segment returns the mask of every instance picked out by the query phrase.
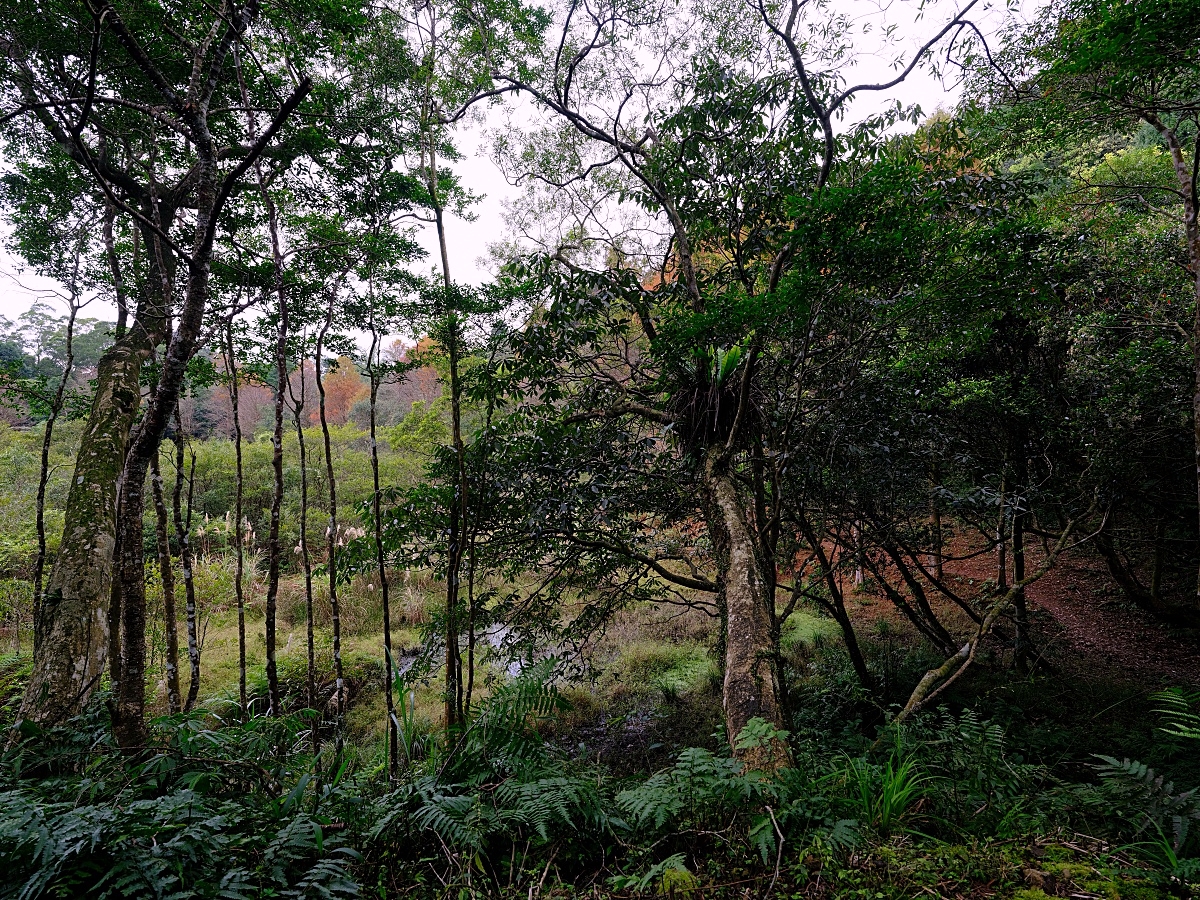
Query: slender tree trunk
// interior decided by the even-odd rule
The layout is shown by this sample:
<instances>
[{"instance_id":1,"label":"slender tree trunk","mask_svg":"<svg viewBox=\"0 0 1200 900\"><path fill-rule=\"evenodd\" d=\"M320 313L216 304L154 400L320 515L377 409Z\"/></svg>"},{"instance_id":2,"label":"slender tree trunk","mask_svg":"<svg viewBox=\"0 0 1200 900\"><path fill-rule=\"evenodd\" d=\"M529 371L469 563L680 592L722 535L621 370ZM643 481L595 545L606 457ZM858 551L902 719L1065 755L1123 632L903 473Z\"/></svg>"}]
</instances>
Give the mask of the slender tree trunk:
<instances>
[{"instance_id":1,"label":"slender tree trunk","mask_svg":"<svg viewBox=\"0 0 1200 900\"><path fill-rule=\"evenodd\" d=\"M266 598L266 669L270 714L277 717L281 714L279 685L276 656L276 621L282 552L280 529L284 486L283 446L284 410L284 394L288 378L287 353L288 327L288 313L283 284L283 258L280 246L276 209L268 194L260 172L263 197L268 209L278 309L277 338L275 352L276 374L277 381L274 393L274 425L272 435L272 464L274 480L270 518L268 546L268 584Z\"/></svg>"},{"instance_id":2,"label":"slender tree trunk","mask_svg":"<svg viewBox=\"0 0 1200 900\"><path fill-rule=\"evenodd\" d=\"M882 542L882 548L891 560L911 594L916 611L926 626L926 633L932 635L935 644L948 653L956 646L954 638L940 621L931 606L924 588L907 563L901 550L890 538ZM885 592L891 596L895 589L884 583ZM881 583L885 573L880 571Z\"/></svg>"},{"instance_id":3,"label":"slender tree trunk","mask_svg":"<svg viewBox=\"0 0 1200 900\"><path fill-rule=\"evenodd\" d=\"M239 680L239 705L243 720L248 714L247 681L247 655L243 577L244 579L243 519L243 492L244 488L242 434L240 419L238 376L233 335L233 318L228 323L226 352L227 370L233 422L235 451L235 501L234 518L235 574L234 585L238 627Z\"/></svg>"},{"instance_id":4,"label":"slender tree trunk","mask_svg":"<svg viewBox=\"0 0 1200 900\"><path fill-rule=\"evenodd\" d=\"M718 450L709 450L706 458L704 476L712 511L709 526L713 536L721 587L726 607L726 641L724 666L723 701L728 738L736 756L751 770L774 770L789 764L787 745L776 739L761 747L740 750L737 738L752 719L760 718L779 729L783 726L777 674L774 664L777 655L773 640L769 604L774 600L765 594L769 580L763 572L736 484L719 459Z\"/></svg>"},{"instance_id":5,"label":"slender tree trunk","mask_svg":"<svg viewBox=\"0 0 1200 900\"><path fill-rule=\"evenodd\" d=\"M299 397L293 396L293 406L294 422L298 441L301 487L299 528L300 532L300 551L305 585L307 656L306 685L307 706L311 710L316 710L316 683L313 576L311 561L307 540L308 518L308 477L306 443L302 422L305 399L306 364L302 356L300 371L301 383ZM318 752L320 743L319 720L313 722L311 733L313 753Z\"/></svg>"},{"instance_id":6,"label":"slender tree trunk","mask_svg":"<svg viewBox=\"0 0 1200 900\"><path fill-rule=\"evenodd\" d=\"M44 428L40 459L38 490L36 500L35 524L38 546L38 551L33 570L33 591L34 651L38 649L40 635L36 624L39 620L44 582L44 571L47 554L47 547L44 512L46 491L50 472L49 459L55 425L63 407L66 388L73 370L73 334L78 311L77 295L73 290L70 302L66 331L65 358L64 369L51 404ZM76 252L75 269L77 275L80 254ZM18 620L16 632L19 647L20 635L20 624Z\"/></svg>"},{"instance_id":7,"label":"slender tree trunk","mask_svg":"<svg viewBox=\"0 0 1200 900\"><path fill-rule=\"evenodd\" d=\"M186 634L190 674L188 693L183 708L186 713L193 708L198 696L200 677L200 653L197 628L197 610L193 568L194 563L190 543L190 525L194 479L195 456L192 457L191 473L188 477L187 520L183 514L183 494L185 453L181 417L176 409L174 441L176 449L175 464L175 482L172 501L173 518L179 550L186 597Z\"/></svg>"},{"instance_id":8,"label":"slender tree trunk","mask_svg":"<svg viewBox=\"0 0 1200 900\"><path fill-rule=\"evenodd\" d=\"M844 592L832 564L806 514L801 510L798 514L799 524L802 532L815 554L831 598L829 609L842 632L847 651L860 684L864 689L871 690L875 687L875 682L868 669L856 633L845 606ZM856 525L851 528L851 540L855 543L856 567L861 557L861 531Z\"/></svg>"},{"instance_id":9,"label":"slender tree trunk","mask_svg":"<svg viewBox=\"0 0 1200 900\"><path fill-rule=\"evenodd\" d=\"M932 566L935 577L939 581L943 580L944 539L941 512L937 492L940 485L941 477L940 464L935 459L931 470L930 510L933 534L933 553Z\"/></svg>"},{"instance_id":10,"label":"slender tree trunk","mask_svg":"<svg viewBox=\"0 0 1200 900\"><path fill-rule=\"evenodd\" d=\"M853 582L856 588L861 588L864 582L864 552L861 523L856 520L851 527L855 565L854 569Z\"/></svg>"},{"instance_id":11,"label":"slender tree trunk","mask_svg":"<svg viewBox=\"0 0 1200 900\"><path fill-rule=\"evenodd\" d=\"M118 312L114 336L118 341L125 333L128 321L128 307L120 261L116 249L113 227L115 223L116 209L111 203L106 203L102 229L102 236L114 290L114 296ZM138 233L135 228L132 236L135 244L133 254L136 259L137 253L136 245Z\"/></svg>"},{"instance_id":12,"label":"slender tree trunk","mask_svg":"<svg viewBox=\"0 0 1200 900\"><path fill-rule=\"evenodd\" d=\"M255 171L260 192L267 213L273 269L274 287L277 300L277 334L275 357L277 381L274 392L274 425L272 435L273 448L272 463L274 479L268 541L268 582L265 603L265 641L269 715L277 717L281 714L276 654L276 621L282 551L280 533L280 521L284 487L282 442L284 422L284 393L288 375L287 360L288 314L283 281L284 260L281 248L277 209L268 189L261 162L256 160ZM245 85L238 46L233 48L235 66L240 92L248 120L250 140L256 140L258 135L256 116Z\"/></svg>"},{"instance_id":13,"label":"slender tree trunk","mask_svg":"<svg viewBox=\"0 0 1200 900\"><path fill-rule=\"evenodd\" d=\"M477 542L479 534L481 512L477 506L466 534L468 637L468 654L464 708L464 718L470 719L475 682L477 641L480 612L476 588L477 566ZM476 441L480 444L481 456L478 465L478 479L486 479L489 465L489 450L495 406L495 393L490 387L482 429ZM477 482L476 505L485 488Z\"/></svg>"},{"instance_id":14,"label":"slender tree trunk","mask_svg":"<svg viewBox=\"0 0 1200 900\"><path fill-rule=\"evenodd\" d=\"M1002 473L999 498L999 510L997 516L996 539L997 544L996 553L996 571L997 589L1001 591L1007 590L1008 581L1007 572L1007 537L1006 518L1008 513L1007 484L1006 476ZM1007 455L1004 462L1007 469Z\"/></svg>"},{"instance_id":15,"label":"slender tree trunk","mask_svg":"<svg viewBox=\"0 0 1200 900\"><path fill-rule=\"evenodd\" d=\"M445 714L447 731L451 730L461 725L463 714L463 685L461 656L459 644L460 630L458 618L462 560L462 531L465 524L464 506L466 487L463 471L463 448L461 430L460 386L458 368L458 346L457 319L452 313L448 320L449 336L449 383L451 397L452 441L456 456L456 464L450 513L447 553L447 581L445 637L446 643L446 687Z\"/></svg>"},{"instance_id":16,"label":"slender tree trunk","mask_svg":"<svg viewBox=\"0 0 1200 900\"><path fill-rule=\"evenodd\" d=\"M447 731L455 729L462 722L464 702L461 653L459 646L460 628L457 620L463 555L462 536L467 514L467 487L465 481L465 452L461 430L461 387L459 373L459 324L457 314L452 305L452 287L443 209L438 188L438 174L436 148L433 132L431 128L427 132L427 177L439 246L446 306L445 337L449 366L449 382L452 440L456 463L449 519L447 554L445 622L445 681L444 718Z\"/></svg>"},{"instance_id":17,"label":"slender tree trunk","mask_svg":"<svg viewBox=\"0 0 1200 900\"><path fill-rule=\"evenodd\" d=\"M182 710L180 690L177 623L175 601L175 588L168 529L168 518L159 460L157 453L150 461L153 503L155 510L155 532L163 595L163 612L166 643L166 681L169 713L175 714Z\"/></svg>"},{"instance_id":18,"label":"slender tree trunk","mask_svg":"<svg viewBox=\"0 0 1200 900\"><path fill-rule=\"evenodd\" d=\"M333 638L333 653L335 672L335 704L337 720L337 749L340 754L342 747L342 723L344 711L344 678L341 654L341 635L340 608L337 593L337 553L338 531L336 478L332 457L332 449L326 409L326 394L321 370L324 342L332 325L335 311L336 291L331 289L328 299L327 315L318 337L315 355L316 370L315 375L319 398L319 417L322 431L329 501L329 517L327 529L327 564Z\"/></svg>"},{"instance_id":19,"label":"slender tree trunk","mask_svg":"<svg viewBox=\"0 0 1200 900\"><path fill-rule=\"evenodd\" d=\"M1014 585L1013 600L1015 629L1014 662L1019 673L1027 672L1031 646L1027 600L1023 584L1026 572L1025 541L1026 521L1028 512L1022 495L1028 482L1028 471L1026 447L1026 430L1023 425L1017 430L1015 472L1017 484L1010 505L1012 512L1012 531L1011 535Z\"/></svg>"},{"instance_id":20,"label":"slender tree trunk","mask_svg":"<svg viewBox=\"0 0 1200 900\"><path fill-rule=\"evenodd\" d=\"M377 400L380 378L377 368L380 337L372 324L372 343L368 358L368 372L370 379L370 442L373 485L373 519L376 560L379 573L381 594L385 664L385 681L389 774L391 781L396 779L398 772L398 727L393 696L394 686L389 584L386 567L386 556L382 536L381 490L377 440Z\"/></svg>"},{"instance_id":21,"label":"slender tree trunk","mask_svg":"<svg viewBox=\"0 0 1200 900\"><path fill-rule=\"evenodd\" d=\"M1013 599L1016 634L1014 649L1015 664L1019 672L1023 673L1027 670L1030 644L1028 610L1024 588L1021 584L1025 578L1026 566L1024 541L1025 527L1025 513L1018 508L1014 514L1012 530L1013 576L1015 587L1013 591Z\"/></svg>"}]
</instances>

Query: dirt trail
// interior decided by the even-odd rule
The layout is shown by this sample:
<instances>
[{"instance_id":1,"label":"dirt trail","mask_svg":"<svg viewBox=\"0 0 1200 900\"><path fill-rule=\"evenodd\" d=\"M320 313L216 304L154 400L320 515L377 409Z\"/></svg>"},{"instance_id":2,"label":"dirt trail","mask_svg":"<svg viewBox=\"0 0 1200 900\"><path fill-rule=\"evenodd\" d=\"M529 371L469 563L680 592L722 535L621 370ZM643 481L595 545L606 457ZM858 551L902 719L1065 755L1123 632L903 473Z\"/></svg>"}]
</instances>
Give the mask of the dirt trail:
<instances>
[{"instance_id":1,"label":"dirt trail","mask_svg":"<svg viewBox=\"0 0 1200 900\"><path fill-rule=\"evenodd\" d=\"M1172 631L1129 603L1113 583L1102 562L1084 549L1062 556L1053 569L1027 589L1034 645L1050 665L1076 671L1130 677L1148 685L1200 686L1200 638ZM946 562L947 579L966 596L973 596L982 582L995 578L995 554L972 555L969 546L963 542L948 549L956 560ZM873 593L869 596L850 596L851 617L864 625L885 620L898 629L911 630L911 626L887 599ZM953 634L966 635L974 628L958 608L941 597L930 596L937 615ZM1040 548L1032 547L1029 552L1029 569L1035 569L1041 558Z\"/></svg>"},{"instance_id":2,"label":"dirt trail","mask_svg":"<svg viewBox=\"0 0 1200 900\"><path fill-rule=\"evenodd\" d=\"M1061 630L1042 627L1041 641L1050 641L1049 656L1061 658L1066 649L1060 645L1065 642L1074 650L1098 660L1106 660L1115 668L1144 680L1157 680L1169 685L1200 685L1200 646L1179 637L1141 611L1124 602L1099 562L1082 555L1073 555L1063 559L1027 591L1031 607L1049 615Z\"/></svg>"}]
</instances>

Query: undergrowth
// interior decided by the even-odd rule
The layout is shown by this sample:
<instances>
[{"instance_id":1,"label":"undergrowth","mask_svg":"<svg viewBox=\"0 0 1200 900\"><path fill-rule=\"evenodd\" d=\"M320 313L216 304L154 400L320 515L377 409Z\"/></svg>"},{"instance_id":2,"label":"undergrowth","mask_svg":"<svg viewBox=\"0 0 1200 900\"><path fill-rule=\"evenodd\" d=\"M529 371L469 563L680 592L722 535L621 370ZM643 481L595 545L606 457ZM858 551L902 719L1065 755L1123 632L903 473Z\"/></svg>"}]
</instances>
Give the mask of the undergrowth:
<instances>
[{"instance_id":1,"label":"undergrowth","mask_svg":"<svg viewBox=\"0 0 1200 900\"><path fill-rule=\"evenodd\" d=\"M497 687L465 728L448 741L407 729L400 778L390 782L383 762L364 755L339 757L331 739L314 755L303 716L216 727L201 714L156 720L149 749L126 755L113 746L102 702L63 728L39 733L30 728L0 758L0 894L16 897L154 897L628 896L640 893L826 897L986 896L1036 898L1065 895L1134 899L1188 895L1197 876L1198 797L1144 763L1097 756L1088 781L1069 781L1011 749L1005 728L969 710L931 714L905 730L885 729L873 744L830 753L826 743L792 735L792 764L771 775L745 771L726 749L687 748L657 773L624 778L544 737L569 705L541 667ZM1194 697L1163 697L1168 733L1186 732ZM757 721L739 739L765 746L782 734Z\"/></svg>"}]
</instances>

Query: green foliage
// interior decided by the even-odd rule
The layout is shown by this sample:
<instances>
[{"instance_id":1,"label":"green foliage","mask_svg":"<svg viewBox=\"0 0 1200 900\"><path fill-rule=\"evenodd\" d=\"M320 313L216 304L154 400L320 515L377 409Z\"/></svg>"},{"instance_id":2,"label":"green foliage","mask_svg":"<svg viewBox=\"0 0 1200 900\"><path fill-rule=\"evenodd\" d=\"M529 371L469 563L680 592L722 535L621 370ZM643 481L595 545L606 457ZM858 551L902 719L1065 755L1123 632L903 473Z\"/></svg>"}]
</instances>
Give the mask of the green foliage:
<instances>
[{"instance_id":1,"label":"green foliage","mask_svg":"<svg viewBox=\"0 0 1200 900\"><path fill-rule=\"evenodd\" d=\"M598 774L572 764L543 740L535 729L537 722L563 708L564 702L548 678L549 669L544 666L530 670L498 689L478 707L475 718L442 754L433 754L426 765L428 774L417 774L377 802L378 819L369 833L375 853L402 846L408 854L419 848L446 850L448 863L468 872L477 861L493 879L516 878L528 855L556 847L566 856L594 856L623 824L608 810Z\"/></svg>"},{"instance_id":2,"label":"green foliage","mask_svg":"<svg viewBox=\"0 0 1200 900\"><path fill-rule=\"evenodd\" d=\"M1141 762L1098 755L1099 763L1094 764L1105 788L1104 796L1124 816L1136 835L1149 831L1168 840L1172 851L1177 852L1189 846L1189 839L1194 837L1191 824L1200 820L1200 799L1197 789L1176 792L1173 782Z\"/></svg>"},{"instance_id":3,"label":"green foliage","mask_svg":"<svg viewBox=\"0 0 1200 900\"><path fill-rule=\"evenodd\" d=\"M900 824L910 809L922 796L930 780L929 776L921 773L916 759L911 755L904 755L898 745L889 757L879 766L862 759L848 760L847 774L858 820L877 831L883 837L889 837Z\"/></svg>"},{"instance_id":4,"label":"green foliage","mask_svg":"<svg viewBox=\"0 0 1200 900\"><path fill-rule=\"evenodd\" d=\"M158 749L141 759L128 759L112 746L103 720L78 721L7 750L0 763L0 835L4 841L6 866L0 878L8 895L28 900L43 896L131 897L200 896L243 898L270 896L331 898L359 896L351 871L356 855L337 835L326 832L330 819L322 810L341 790L335 779L318 790L301 758L281 767L276 748L294 738L300 723L258 721L241 728L210 731L195 716L157 723ZM51 778L38 777L37 772L54 772Z\"/></svg>"},{"instance_id":5,"label":"green foliage","mask_svg":"<svg viewBox=\"0 0 1200 900\"><path fill-rule=\"evenodd\" d=\"M915 733L909 738L925 742L920 751L924 763L935 775L929 793L939 817L972 834L1007 837L1045 826L1052 803L1046 792L1056 784L1045 767L1028 763L1009 749L1002 725L982 718L971 708L956 716L944 711L931 731Z\"/></svg>"},{"instance_id":6,"label":"green foliage","mask_svg":"<svg viewBox=\"0 0 1200 900\"><path fill-rule=\"evenodd\" d=\"M1158 692L1152 697L1159 705L1155 711L1165 720L1160 730L1174 737L1200 741L1200 715L1195 708L1200 705L1200 692L1186 693L1178 688Z\"/></svg>"}]
</instances>

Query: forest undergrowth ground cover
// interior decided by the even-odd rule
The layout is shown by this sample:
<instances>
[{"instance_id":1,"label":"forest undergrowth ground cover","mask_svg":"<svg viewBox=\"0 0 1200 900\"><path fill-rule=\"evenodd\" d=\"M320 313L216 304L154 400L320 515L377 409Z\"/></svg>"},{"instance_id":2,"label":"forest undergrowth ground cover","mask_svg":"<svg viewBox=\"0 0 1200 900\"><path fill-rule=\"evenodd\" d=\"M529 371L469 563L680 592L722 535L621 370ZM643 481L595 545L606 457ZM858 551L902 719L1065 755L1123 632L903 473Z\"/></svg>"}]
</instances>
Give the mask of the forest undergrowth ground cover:
<instances>
[{"instance_id":1,"label":"forest undergrowth ground cover","mask_svg":"<svg viewBox=\"0 0 1200 900\"><path fill-rule=\"evenodd\" d=\"M810 611L797 615L783 641L791 687L794 766L773 777L742 773L720 734L720 684L710 653L716 634L706 615L650 606L625 610L587 650L593 672L577 681L554 681L540 664L509 680L497 663L486 668L473 725L448 747L439 736L437 679L407 689L399 705L405 765L396 783L387 780L382 666L369 614L350 620L343 644L350 707L340 740L326 722L316 757L304 717L237 723L236 627L230 609L210 613L201 708L190 716L160 717L145 753L124 756L113 746L102 699L84 721L10 745L0 761L0 843L6 896L531 896L892 897L1107 898L1195 897L1200 829L1200 743L1176 732L1158 691L1187 684L1151 662L1165 641L1186 643L1186 637L1147 626L1121 631L1122 654L1080 653L1068 616L1137 623L1137 614L1091 592L1090 561L1079 557L1031 596L1042 663L1025 677L1012 673L1000 639L939 708L899 730L882 727L887 704L900 702L934 656L866 583L850 605L883 697L870 698L858 687L833 623ZM295 609L284 621L281 676L297 710L304 705L305 636ZM421 597L437 586L415 578L397 616L397 648L420 641ZM0 667L9 725L27 661L10 654ZM331 694L328 630L315 637L323 687ZM263 696L266 687L252 637L250 694ZM351 595L367 609L374 592L364 582ZM251 585L249 631L262 630Z\"/></svg>"}]
</instances>

